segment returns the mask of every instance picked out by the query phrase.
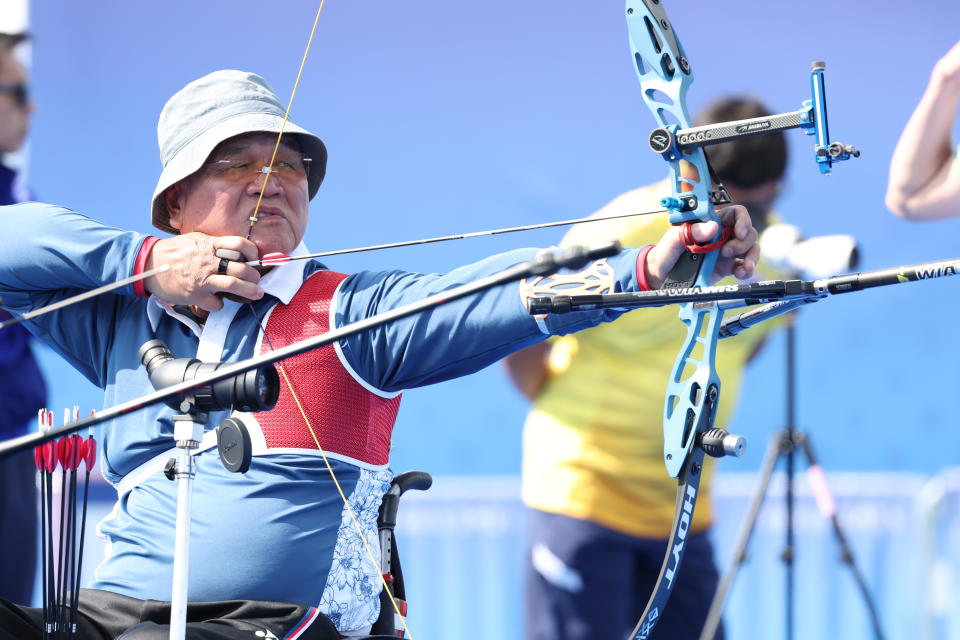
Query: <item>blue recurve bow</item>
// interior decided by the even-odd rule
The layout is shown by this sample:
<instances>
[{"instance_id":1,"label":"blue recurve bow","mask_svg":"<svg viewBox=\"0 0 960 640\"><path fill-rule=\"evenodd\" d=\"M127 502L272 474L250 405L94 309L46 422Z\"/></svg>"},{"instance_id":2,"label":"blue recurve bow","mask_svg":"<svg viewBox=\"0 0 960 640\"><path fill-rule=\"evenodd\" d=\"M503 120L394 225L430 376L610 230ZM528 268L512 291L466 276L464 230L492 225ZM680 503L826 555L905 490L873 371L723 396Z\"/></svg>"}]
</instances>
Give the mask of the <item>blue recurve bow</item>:
<instances>
[{"instance_id":1,"label":"blue recurve bow","mask_svg":"<svg viewBox=\"0 0 960 640\"><path fill-rule=\"evenodd\" d=\"M794 112L694 128L686 107L686 93L693 80L692 67L660 0L626 0L626 17L631 47L643 97L658 125L647 139L651 148L669 163L673 194L662 199L661 204L671 210L670 223L680 225L711 221L721 223L714 207L731 201L710 168L703 146L743 137L798 127L816 137L815 158L822 173L829 173L834 162L860 156L856 148L828 140L822 61L813 63L811 86L813 97ZM663 565L650 600L630 637L634 640L646 640L662 615L681 564L697 498L704 455L741 455L745 440L714 427L721 384L715 368L715 355L723 311L719 302L682 304L679 316L688 331L669 378L664 409L664 461L669 475L678 479L677 504ZM665 281L664 288L685 289L709 286L720 246L725 239L722 227L711 243L698 248L688 236L688 249Z\"/></svg>"}]
</instances>

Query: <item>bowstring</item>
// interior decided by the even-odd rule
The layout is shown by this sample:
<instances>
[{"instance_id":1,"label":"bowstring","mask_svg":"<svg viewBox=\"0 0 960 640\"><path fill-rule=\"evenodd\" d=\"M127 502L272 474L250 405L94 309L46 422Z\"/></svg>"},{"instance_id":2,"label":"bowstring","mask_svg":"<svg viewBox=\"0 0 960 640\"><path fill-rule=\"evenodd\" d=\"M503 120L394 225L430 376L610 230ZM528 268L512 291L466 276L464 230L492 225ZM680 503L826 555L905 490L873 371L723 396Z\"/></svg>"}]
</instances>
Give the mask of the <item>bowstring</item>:
<instances>
[{"instance_id":1,"label":"bowstring","mask_svg":"<svg viewBox=\"0 0 960 640\"><path fill-rule=\"evenodd\" d=\"M293 87L276 140L267 169L264 173L264 178L254 210L249 219L249 226L245 239L250 240L254 226L258 220L258 216L264 193L271 175L274 163L289 119L289 115L300 83L305 66L315 35L319 19L323 9L325 0L321 0L315 18Z\"/></svg>"},{"instance_id":2,"label":"bowstring","mask_svg":"<svg viewBox=\"0 0 960 640\"><path fill-rule=\"evenodd\" d=\"M395 597L389 587L380 565L363 531L358 518L345 493L320 442L317 434L282 363L277 361L276 365L285 382L293 400L310 433L315 445L351 519L352 523L360 538L366 551L366 555L380 581L384 591L387 595L394 611L401 623L408 637L413 640L413 636L407 625L405 617L401 612ZM251 302L248 305L270 350L276 350L272 343L262 319Z\"/></svg>"},{"instance_id":3,"label":"bowstring","mask_svg":"<svg viewBox=\"0 0 960 640\"><path fill-rule=\"evenodd\" d=\"M323 460L325 466L350 516L354 526L367 552L367 556L380 580L386 594L407 635L413 640L412 634L407 626L405 618L381 571L379 562L375 557L356 515L337 477L321 444L314 428L282 363L277 362L277 367L300 413ZM321 13L326 0L321 0L319 4L311 30L277 137L253 213L250 216L246 239L250 240L255 225L258 220L258 215L275 160L288 122L290 113L312 45ZM251 302L250 308L271 351L275 350L272 344L262 321Z\"/></svg>"}]
</instances>

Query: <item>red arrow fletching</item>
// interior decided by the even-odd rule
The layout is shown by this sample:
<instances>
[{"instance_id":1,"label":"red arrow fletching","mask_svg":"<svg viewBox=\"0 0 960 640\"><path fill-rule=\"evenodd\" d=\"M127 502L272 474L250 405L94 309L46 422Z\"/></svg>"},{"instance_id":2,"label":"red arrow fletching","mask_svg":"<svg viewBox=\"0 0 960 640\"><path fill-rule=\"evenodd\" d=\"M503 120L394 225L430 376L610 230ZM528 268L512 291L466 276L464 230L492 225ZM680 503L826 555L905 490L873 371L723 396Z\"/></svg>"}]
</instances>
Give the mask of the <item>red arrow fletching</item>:
<instances>
[{"instance_id":1,"label":"red arrow fletching","mask_svg":"<svg viewBox=\"0 0 960 640\"><path fill-rule=\"evenodd\" d=\"M84 442L84 447L83 456L85 467L88 471L93 469L97 456L97 442L93 437L89 437Z\"/></svg>"},{"instance_id":2,"label":"red arrow fletching","mask_svg":"<svg viewBox=\"0 0 960 640\"><path fill-rule=\"evenodd\" d=\"M83 437L75 433L71 438L73 441L72 456L70 462L71 464L70 469L75 470L79 468L80 464L85 458L85 450Z\"/></svg>"},{"instance_id":3,"label":"red arrow fletching","mask_svg":"<svg viewBox=\"0 0 960 640\"><path fill-rule=\"evenodd\" d=\"M291 261L288 255L278 252L265 254L259 261L261 266L275 266L285 264Z\"/></svg>"},{"instance_id":4,"label":"red arrow fletching","mask_svg":"<svg viewBox=\"0 0 960 640\"><path fill-rule=\"evenodd\" d=\"M57 441L57 455L60 465L66 470L70 468L73 457L74 442L72 436L66 436Z\"/></svg>"},{"instance_id":5,"label":"red arrow fletching","mask_svg":"<svg viewBox=\"0 0 960 640\"><path fill-rule=\"evenodd\" d=\"M46 472L51 473L55 471L57 465L56 442L53 440L42 445L44 451L43 458Z\"/></svg>"},{"instance_id":6,"label":"red arrow fletching","mask_svg":"<svg viewBox=\"0 0 960 640\"><path fill-rule=\"evenodd\" d=\"M34 448L34 459L38 470L42 472L45 465L45 444L41 444ZM38 412L38 427L40 432L44 432L46 425L46 410L41 408Z\"/></svg>"}]
</instances>

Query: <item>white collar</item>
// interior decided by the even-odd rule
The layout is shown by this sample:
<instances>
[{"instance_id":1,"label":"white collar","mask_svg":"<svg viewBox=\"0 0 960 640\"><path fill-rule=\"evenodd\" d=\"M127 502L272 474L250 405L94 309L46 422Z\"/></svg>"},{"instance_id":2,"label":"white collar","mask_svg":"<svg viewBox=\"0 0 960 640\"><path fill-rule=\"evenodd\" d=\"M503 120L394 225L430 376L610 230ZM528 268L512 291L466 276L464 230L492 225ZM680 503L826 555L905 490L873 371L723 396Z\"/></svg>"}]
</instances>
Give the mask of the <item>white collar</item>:
<instances>
[{"instance_id":1,"label":"white collar","mask_svg":"<svg viewBox=\"0 0 960 640\"><path fill-rule=\"evenodd\" d=\"M292 298L303 284L303 273L308 260L297 260L275 267L260 280L260 285L264 292L277 298L284 304L289 304ZM176 319L188 327L195 335L200 336L202 329L195 321L173 310L171 305L160 302L156 297L151 295L147 304L147 313L152 329L156 331L163 312ZM306 255L309 251L302 241L290 255L295 256ZM221 313L222 310L211 314ZM224 309L229 305L225 304Z\"/></svg>"}]
</instances>

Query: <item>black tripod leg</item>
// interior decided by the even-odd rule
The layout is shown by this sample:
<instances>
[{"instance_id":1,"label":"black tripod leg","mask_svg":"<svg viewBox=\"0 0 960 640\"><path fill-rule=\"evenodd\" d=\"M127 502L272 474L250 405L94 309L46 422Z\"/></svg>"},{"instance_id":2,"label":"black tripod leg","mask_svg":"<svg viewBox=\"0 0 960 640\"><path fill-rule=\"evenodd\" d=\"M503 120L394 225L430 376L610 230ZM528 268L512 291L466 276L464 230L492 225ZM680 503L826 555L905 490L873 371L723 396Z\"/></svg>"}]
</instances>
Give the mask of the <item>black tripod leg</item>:
<instances>
[{"instance_id":1,"label":"black tripod leg","mask_svg":"<svg viewBox=\"0 0 960 640\"><path fill-rule=\"evenodd\" d=\"M785 519L785 542L781 557L785 567L785 640L794 640L795 600L795 564L794 513L795 499L794 490L796 439L796 315L790 314L787 318L787 329L785 338L786 358L786 366L785 429L782 433L781 444L786 460L785 493L784 497Z\"/></svg>"},{"instance_id":2,"label":"black tripod leg","mask_svg":"<svg viewBox=\"0 0 960 640\"><path fill-rule=\"evenodd\" d=\"M785 541L781 557L785 567L785 639L790 640L794 639L795 601L795 540L794 536L795 508L794 482L796 463L796 442L798 432L789 426L781 438L782 451L786 461L785 488L784 498L785 516Z\"/></svg>"},{"instance_id":3,"label":"black tripod leg","mask_svg":"<svg viewBox=\"0 0 960 640\"><path fill-rule=\"evenodd\" d=\"M879 640L885 639L876 607L868 588L864 577L856 562L852 548L840 523L835 505L835 501L826 482L823 472L815 456L809 438L802 434L798 434L797 443L801 445L808 464L808 476L818 505L831 522L834 534L840 546L842 561L850 568L868 611L874 631L875 637Z\"/></svg>"},{"instance_id":4,"label":"black tripod leg","mask_svg":"<svg viewBox=\"0 0 960 640\"><path fill-rule=\"evenodd\" d=\"M760 510L765 499L774 469L783 449L781 434L770 441L761 468L760 480L744 520L738 540L729 566L719 582L699 640L713 640L719 627L728 592L738 571L746 561L748 546L757 522Z\"/></svg>"}]
</instances>

